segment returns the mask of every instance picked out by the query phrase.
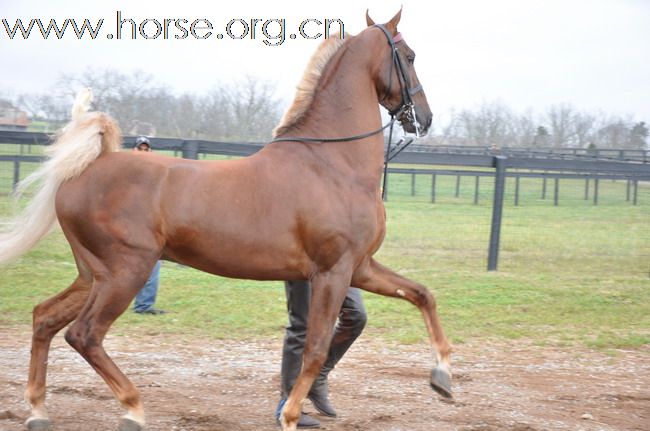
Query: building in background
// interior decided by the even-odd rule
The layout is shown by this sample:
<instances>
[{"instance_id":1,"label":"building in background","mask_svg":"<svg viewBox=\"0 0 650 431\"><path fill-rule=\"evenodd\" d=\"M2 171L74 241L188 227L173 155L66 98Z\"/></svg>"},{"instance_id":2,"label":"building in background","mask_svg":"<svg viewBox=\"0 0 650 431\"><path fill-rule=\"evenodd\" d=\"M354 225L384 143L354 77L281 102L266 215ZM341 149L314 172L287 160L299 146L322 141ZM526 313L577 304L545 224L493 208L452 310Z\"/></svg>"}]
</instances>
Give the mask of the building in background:
<instances>
[{"instance_id":1,"label":"building in background","mask_svg":"<svg viewBox=\"0 0 650 431\"><path fill-rule=\"evenodd\" d=\"M0 130L25 131L30 123L27 113L17 108L8 101L0 99Z\"/></svg>"}]
</instances>

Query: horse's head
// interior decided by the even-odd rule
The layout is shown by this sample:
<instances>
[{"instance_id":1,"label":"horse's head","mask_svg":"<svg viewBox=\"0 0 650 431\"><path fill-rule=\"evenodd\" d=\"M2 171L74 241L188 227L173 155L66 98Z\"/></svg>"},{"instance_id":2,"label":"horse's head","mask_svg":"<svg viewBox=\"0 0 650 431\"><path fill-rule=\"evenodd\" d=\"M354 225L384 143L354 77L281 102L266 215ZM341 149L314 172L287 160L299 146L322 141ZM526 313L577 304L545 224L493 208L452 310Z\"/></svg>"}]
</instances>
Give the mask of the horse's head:
<instances>
[{"instance_id":1,"label":"horse's head","mask_svg":"<svg viewBox=\"0 0 650 431\"><path fill-rule=\"evenodd\" d=\"M384 39L386 49L376 73L375 83L381 105L385 107L391 114L396 115L405 131L412 133L425 134L432 123L432 114L425 95L414 68L415 53L406 43L397 29L401 16L401 10L386 24L378 25L371 19L367 11L366 18L368 26L377 28L377 34Z\"/></svg>"}]
</instances>

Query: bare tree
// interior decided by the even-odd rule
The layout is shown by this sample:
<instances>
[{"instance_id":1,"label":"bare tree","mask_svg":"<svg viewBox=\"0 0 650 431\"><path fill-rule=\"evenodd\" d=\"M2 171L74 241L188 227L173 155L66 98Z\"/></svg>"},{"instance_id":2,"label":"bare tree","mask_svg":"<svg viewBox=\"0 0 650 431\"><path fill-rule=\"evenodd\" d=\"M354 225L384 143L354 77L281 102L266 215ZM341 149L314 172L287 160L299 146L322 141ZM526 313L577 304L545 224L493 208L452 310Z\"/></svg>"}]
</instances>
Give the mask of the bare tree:
<instances>
[{"instance_id":1,"label":"bare tree","mask_svg":"<svg viewBox=\"0 0 650 431\"><path fill-rule=\"evenodd\" d=\"M279 101L274 98L274 87L268 82L256 80L252 76L248 76L238 82L222 87L225 101L231 121L230 135L235 139L252 140L265 140L270 138L272 130L280 118Z\"/></svg>"},{"instance_id":2,"label":"bare tree","mask_svg":"<svg viewBox=\"0 0 650 431\"><path fill-rule=\"evenodd\" d=\"M17 97L15 104L29 114L32 119L41 120L46 120L54 124L54 128L58 127L69 119L71 102L64 101L54 95L49 94L22 94Z\"/></svg>"},{"instance_id":3,"label":"bare tree","mask_svg":"<svg viewBox=\"0 0 650 431\"><path fill-rule=\"evenodd\" d=\"M550 147L551 138L550 134L547 129L543 126L537 126L536 133L534 138L533 143L535 147Z\"/></svg>"},{"instance_id":4,"label":"bare tree","mask_svg":"<svg viewBox=\"0 0 650 431\"><path fill-rule=\"evenodd\" d=\"M647 148L647 140L649 133L648 129L645 122L637 122L632 128L630 132L629 147L633 149L643 149Z\"/></svg>"},{"instance_id":5,"label":"bare tree","mask_svg":"<svg viewBox=\"0 0 650 431\"><path fill-rule=\"evenodd\" d=\"M510 145L517 147L529 147L534 145L535 139L537 132L536 121L532 110L528 109L524 114L518 116L514 115L512 117L511 134L512 132L512 141Z\"/></svg>"},{"instance_id":6,"label":"bare tree","mask_svg":"<svg viewBox=\"0 0 650 431\"><path fill-rule=\"evenodd\" d=\"M270 139L272 130L279 120L281 114L280 103L274 96L275 89L272 84L248 76L241 80L221 85L200 96L183 95L178 98L179 104L173 123L183 124L185 129L189 127L193 136L208 139L243 141L265 141Z\"/></svg>"},{"instance_id":7,"label":"bare tree","mask_svg":"<svg viewBox=\"0 0 650 431\"><path fill-rule=\"evenodd\" d=\"M491 147L496 146L506 146L512 142L513 113L506 106L499 102L483 103L476 111L466 110L461 111L453 120L454 124L450 130L455 131L459 141L467 145Z\"/></svg>"},{"instance_id":8,"label":"bare tree","mask_svg":"<svg viewBox=\"0 0 650 431\"><path fill-rule=\"evenodd\" d=\"M574 119L575 113L573 108L569 104L552 105L546 113L548 129L549 128L551 145L556 148L570 147L574 142L575 136Z\"/></svg>"},{"instance_id":9,"label":"bare tree","mask_svg":"<svg viewBox=\"0 0 650 431\"><path fill-rule=\"evenodd\" d=\"M280 103L274 96L275 88L271 83L248 76L239 81L223 84L203 95L183 94L176 96L166 87L156 84L152 75L139 71L128 74L109 69L99 71L89 69L79 75L65 74L61 76L52 90L44 95L23 95L19 98L21 106L34 117L41 117L50 121L63 122L69 117L68 109L75 94L82 87L92 87L94 95L94 108L108 113L118 121L126 135L139 133L143 130L153 130L157 136L180 136L192 138L230 140L268 140L281 114Z\"/></svg>"},{"instance_id":10,"label":"bare tree","mask_svg":"<svg viewBox=\"0 0 650 431\"><path fill-rule=\"evenodd\" d=\"M126 74L112 69L107 69L100 71L88 69L80 75L64 74L57 82L56 87L60 95L74 96L80 87L89 87L93 89L95 109L107 112L119 122L124 131L128 131L140 122L159 123L156 118L156 113L160 106L160 99L170 95L164 87L155 84L152 75L141 71L136 71L130 74Z\"/></svg>"},{"instance_id":11,"label":"bare tree","mask_svg":"<svg viewBox=\"0 0 650 431\"><path fill-rule=\"evenodd\" d=\"M574 139L573 146L580 148L586 148L595 141L595 132L594 127L597 121L594 115L584 112L578 112L574 114L573 119Z\"/></svg>"}]
</instances>

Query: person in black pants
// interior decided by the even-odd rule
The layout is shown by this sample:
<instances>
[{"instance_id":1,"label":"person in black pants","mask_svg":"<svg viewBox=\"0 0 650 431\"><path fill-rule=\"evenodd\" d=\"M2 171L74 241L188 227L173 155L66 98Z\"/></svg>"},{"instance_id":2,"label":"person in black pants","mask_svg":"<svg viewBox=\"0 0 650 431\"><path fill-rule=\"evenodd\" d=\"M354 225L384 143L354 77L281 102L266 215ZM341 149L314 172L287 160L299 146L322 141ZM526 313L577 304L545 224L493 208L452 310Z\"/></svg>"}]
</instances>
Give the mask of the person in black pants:
<instances>
[{"instance_id":1,"label":"person in black pants","mask_svg":"<svg viewBox=\"0 0 650 431\"><path fill-rule=\"evenodd\" d=\"M351 286L341 308L327 358L307 397L319 413L331 417L336 417L337 413L329 400L328 375L363 330L367 321L367 317L360 290ZM289 323L286 328L283 347L281 374L281 399L276 411L276 417L278 421L283 406L301 370L311 295L311 287L309 281L286 281L285 286ZM319 428L319 421L302 412L298 424L298 428Z\"/></svg>"}]
</instances>

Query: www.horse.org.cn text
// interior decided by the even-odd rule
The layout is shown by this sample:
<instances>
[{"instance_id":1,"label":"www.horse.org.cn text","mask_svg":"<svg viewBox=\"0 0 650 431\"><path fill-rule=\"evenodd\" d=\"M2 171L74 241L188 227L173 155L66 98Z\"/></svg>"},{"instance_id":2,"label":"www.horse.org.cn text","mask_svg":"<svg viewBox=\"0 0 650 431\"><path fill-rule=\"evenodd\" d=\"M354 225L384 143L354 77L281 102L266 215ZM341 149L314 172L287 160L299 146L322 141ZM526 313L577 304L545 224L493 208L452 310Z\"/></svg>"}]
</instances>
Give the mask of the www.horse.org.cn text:
<instances>
[{"instance_id":1,"label":"www.horse.org.cn text","mask_svg":"<svg viewBox=\"0 0 650 431\"><path fill-rule=\"evenodd\" d=\"M222 21L222 25L216 25L208 18L137 18L125 16L118 9L113 25L107 20L100 18L94 24L90 19L66 18L62 20L34 18L2 18L4 32L0 31L1 37L7 36L11 40L25 40L29 39L60 40L64 38L88 39L93 40L100 38L111 40L177 40L194 39L205 40L209 39L258 40L268 46L281 46L286 40L303 39L307 40L324 39L332 37L344 38L345 33L343 21L337 18L307 18L292 24L283 18L234 18Z\"/></svg>"}]
</instances>

